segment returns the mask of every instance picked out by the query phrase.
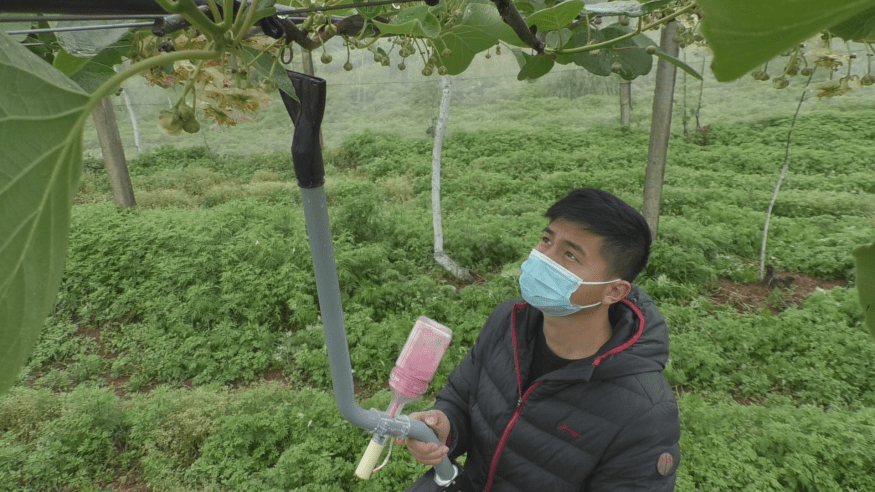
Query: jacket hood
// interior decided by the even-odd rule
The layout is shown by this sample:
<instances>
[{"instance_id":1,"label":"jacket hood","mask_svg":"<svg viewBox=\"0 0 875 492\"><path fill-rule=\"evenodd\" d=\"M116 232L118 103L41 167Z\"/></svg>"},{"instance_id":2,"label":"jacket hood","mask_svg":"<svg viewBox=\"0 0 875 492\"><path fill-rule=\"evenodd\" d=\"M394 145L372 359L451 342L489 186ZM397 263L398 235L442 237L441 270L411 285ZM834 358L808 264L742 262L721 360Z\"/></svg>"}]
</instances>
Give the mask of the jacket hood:
<instances>
[{"instance_id":1,"label":"jacket hood","mask_svg":"<svg viewBox=\"0 0 875 492\"><path fill-rule=\"evenodd\" d=\"M597 367L593 375L593 379L607 379L634 374L649 372L660 372L664 370L669 356L669 335L666 322L652 300L643 290L633 284L631 293L624 300L610 307L609 315L614 334L606 347L613 347L597 357L594 363ZM615 338L624 342L614 347Z\"/></svg>"},{"instance_id":2,"label":"jacket hood","mask_svg":"<svg viewBox=\"0 0 875 492\"><path fill-rule=\"evenodd\" d=\"M609 317L613 332L611 338L594 357L572 363L564 368L551 373L548 379L555 380L603 380L643 373L663 371L668 360L669 352L669 337L667 325L651 298L636 285L632 285L632 290L626 298L609 308ZM515 306L525 308L526 313L519 329L525 327L526 348L530 348L544 315L535 308L524 302Z\"/></svg>"}]
</instances>

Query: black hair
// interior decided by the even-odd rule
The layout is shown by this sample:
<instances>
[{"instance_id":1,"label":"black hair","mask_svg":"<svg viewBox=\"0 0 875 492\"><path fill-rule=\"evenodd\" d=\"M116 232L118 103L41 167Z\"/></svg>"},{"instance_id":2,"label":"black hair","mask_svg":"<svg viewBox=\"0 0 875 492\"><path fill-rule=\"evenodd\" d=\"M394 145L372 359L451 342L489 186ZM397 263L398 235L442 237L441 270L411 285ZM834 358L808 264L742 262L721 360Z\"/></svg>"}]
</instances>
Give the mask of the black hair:
<instances>
[{"instance_id":1,"label":"black hair","mask_svg":"<svg viewBox=\"0 0 875 492\"><path fill-rule=\"evenodd\" d=\"M549 208L545 215L551 222L559 218L575 223L587 232L603 238L602 255L605 259L612 275L632 282L646 266L650 252L651 242L651 231L644 217L634 208L619 198L603 190L588 188L580 188L572 191Z\"/></svg>"}]
</instances>

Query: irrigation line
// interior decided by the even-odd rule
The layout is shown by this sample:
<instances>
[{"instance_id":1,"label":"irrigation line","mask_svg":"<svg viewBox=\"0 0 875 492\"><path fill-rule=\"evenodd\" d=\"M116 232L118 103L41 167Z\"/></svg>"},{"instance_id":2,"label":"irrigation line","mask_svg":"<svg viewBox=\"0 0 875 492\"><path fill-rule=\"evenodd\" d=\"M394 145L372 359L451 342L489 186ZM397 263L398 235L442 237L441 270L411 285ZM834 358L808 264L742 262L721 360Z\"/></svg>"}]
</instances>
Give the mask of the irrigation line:
<instances>
[{"instance_id":1,"label":"irrigation line","mask_svg":"<svg viewBox=\"0 0 875 492\"><path fill-rule=\"evenodd\" d=\"M34 22L43 21L47 22L64 21L110 20L147 19L154 19L163 17L167 14L131 14L129 15L120 14L116 15L62 15L44 16L22 15L16 16L14 15L0 16L0 23L7 22Z\"/></svg>"},{"instance_id":2,"label":"irrigation line","mask_svg":"<svg viewBox=\"0 0 875 492\"><path fill-rule=\"evenodd\" d=\"M56 32L61 32L84 31L90 30L113 29L133 28L142 27L150 27L154 25L154 23L150 22L148 23L139 23L117 24L104 25L84 26L78 26L58 28L34 29L27 30L7 31L6 34L11 35L34 34Z\"/></svg>"}]
</instances>

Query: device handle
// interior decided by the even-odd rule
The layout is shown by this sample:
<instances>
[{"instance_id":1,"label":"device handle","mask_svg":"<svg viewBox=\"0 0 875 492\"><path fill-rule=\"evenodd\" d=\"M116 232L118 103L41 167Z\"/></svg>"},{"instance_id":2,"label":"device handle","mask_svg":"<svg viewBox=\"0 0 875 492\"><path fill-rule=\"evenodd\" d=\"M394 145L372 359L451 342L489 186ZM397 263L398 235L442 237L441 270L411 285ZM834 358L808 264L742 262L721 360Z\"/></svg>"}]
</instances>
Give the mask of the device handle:
<instances>
[{"instance_id":1,"label":"device handle","mask_svg":"<svg viewBox=\"0 0 875 492\"><path fill-rule=\"evenodd\" d=\"M386 444L387 440L383 439L383 443L378 443L376 435L370 442L355 472L355 475L362 480L368 480L372 474L374 468Z\"/></svg>"}]
</instances>

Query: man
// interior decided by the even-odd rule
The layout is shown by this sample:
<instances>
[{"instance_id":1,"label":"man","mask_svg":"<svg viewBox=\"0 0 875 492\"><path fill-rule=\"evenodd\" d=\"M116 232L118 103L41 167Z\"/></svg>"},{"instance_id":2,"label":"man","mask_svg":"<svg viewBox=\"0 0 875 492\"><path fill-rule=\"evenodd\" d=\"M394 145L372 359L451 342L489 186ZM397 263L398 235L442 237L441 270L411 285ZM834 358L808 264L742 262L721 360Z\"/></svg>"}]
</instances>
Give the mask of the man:
<instances>
[{"instance_id":1,"label":"man","mask_svg":"<svg viewBox=\"0 0 875 492\"><path fill-rule=\"evenodd\" d=\"M668 330L652 299L631 283L647 264L651 241L648 224L636 210L613 195L597 189L577 189L551 207L545 215L550 221L539 243L521 267L520 285L523 299L504 302L492 312L471 351L450 376L431 410L410 415L433 428L443 446L408 438L407 447L419 462L430 465L468 453L465 468L476 489L486 492L672 491L675 483L675 471L680 458L678 407L672 390L661 372L668 358Z\"/></svg>"}]
</instances>

